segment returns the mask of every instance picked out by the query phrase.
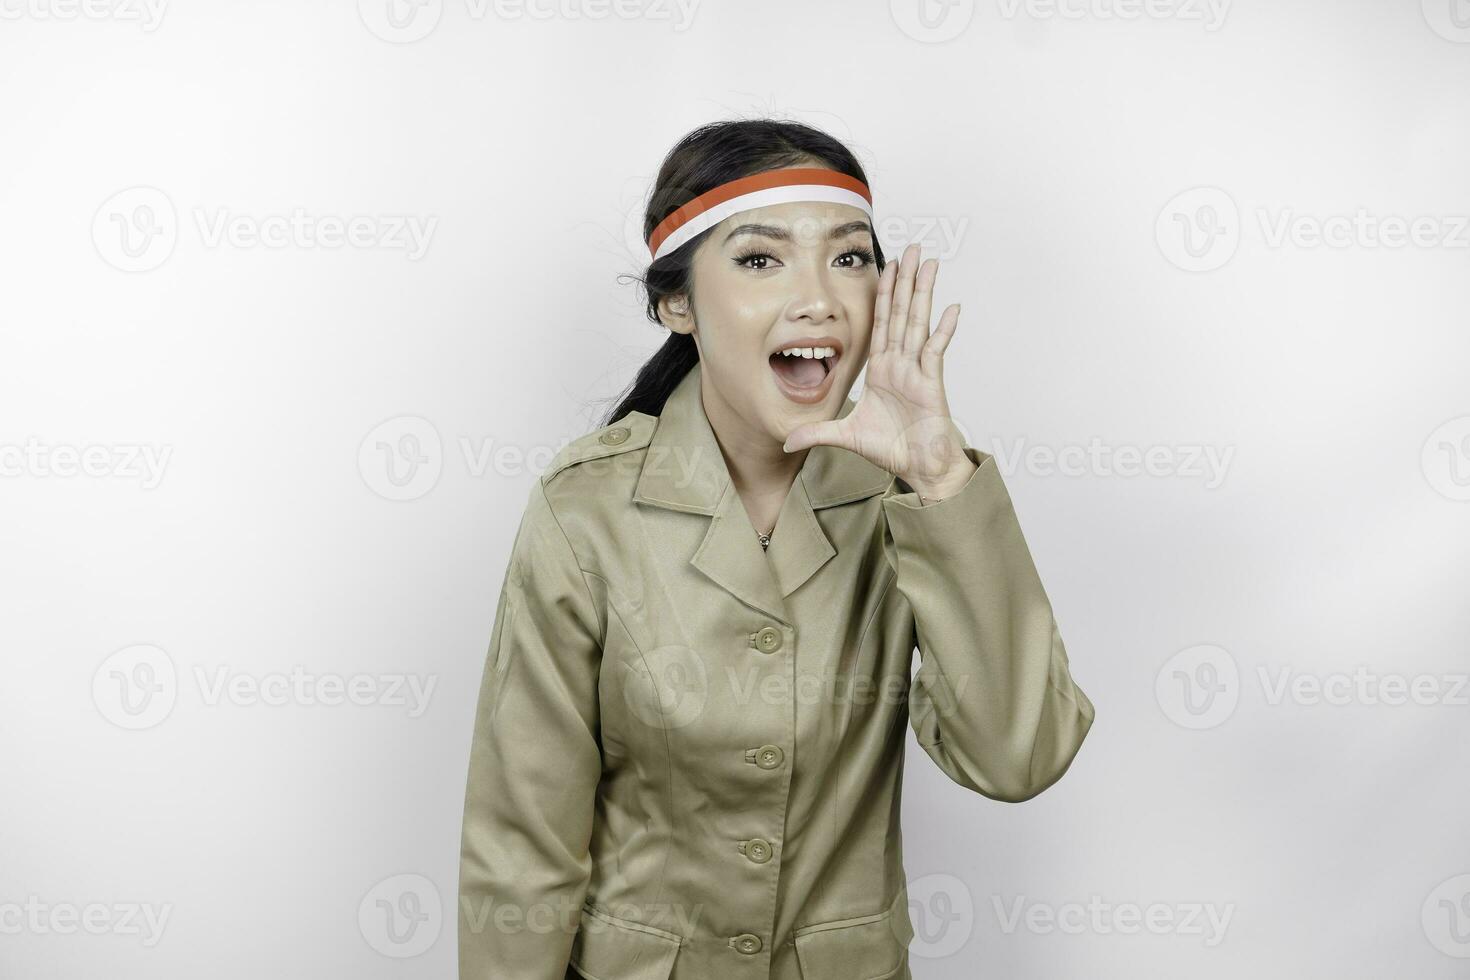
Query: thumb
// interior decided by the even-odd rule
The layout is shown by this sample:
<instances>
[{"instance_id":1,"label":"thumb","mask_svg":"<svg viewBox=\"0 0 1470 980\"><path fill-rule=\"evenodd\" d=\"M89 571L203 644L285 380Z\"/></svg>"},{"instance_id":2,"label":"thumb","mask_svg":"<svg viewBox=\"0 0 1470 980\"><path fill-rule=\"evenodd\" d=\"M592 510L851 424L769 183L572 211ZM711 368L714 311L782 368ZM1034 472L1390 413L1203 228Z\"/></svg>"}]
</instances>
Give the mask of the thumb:
<instances>
[{"instance_id":1,"label":"thumb","mask_svg":"<svg viewBox=\"0 0 1470 980\"><path fill-rule=\"evenodd\" d=\"M787 452L797 452L815 445L831 445L847 449L846 441L843 436L843 429L838 420L828 420L820 422L809 423L799 426L788 435L783 445L783 450Z\"/></svg>"}]
</instances>

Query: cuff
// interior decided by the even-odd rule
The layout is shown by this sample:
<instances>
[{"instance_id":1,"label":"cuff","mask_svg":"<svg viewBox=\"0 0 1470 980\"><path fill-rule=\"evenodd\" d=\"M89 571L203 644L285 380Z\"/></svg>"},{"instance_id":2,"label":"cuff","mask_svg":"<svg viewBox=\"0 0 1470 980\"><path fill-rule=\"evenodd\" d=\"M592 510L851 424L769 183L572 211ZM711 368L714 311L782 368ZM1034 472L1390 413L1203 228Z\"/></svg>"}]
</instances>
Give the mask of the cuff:
<instances>
[{"instance_id":1,"label":"cuff","mask_svg":"<svg viewBox=\"0 0 1470 980\"><path fill-rule=\"evenodd\" d=\"M977 467L963 486L956 492L937 502L924 504L916 491L901 489L907 485L896 478L883 497L882 504L895 545L900 548L919 549L940 558L955 554L967 554L972 549L976 532L989 525L998 518L1015 519L1012 503L992 455L972 447L964 447L963 452Z\"/></svg>"}]
</instances>

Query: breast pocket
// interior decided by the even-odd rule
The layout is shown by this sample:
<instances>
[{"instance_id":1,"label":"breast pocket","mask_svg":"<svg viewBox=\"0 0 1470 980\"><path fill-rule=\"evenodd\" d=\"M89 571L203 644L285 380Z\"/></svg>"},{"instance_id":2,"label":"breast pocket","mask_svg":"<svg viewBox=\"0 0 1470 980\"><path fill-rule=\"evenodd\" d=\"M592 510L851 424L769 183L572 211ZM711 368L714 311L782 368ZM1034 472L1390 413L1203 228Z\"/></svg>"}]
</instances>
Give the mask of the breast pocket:
<instances>
[{"instance_id":1,"label":"breast pocket","mask_svg":"<svg viewBox=\"0 0 1470 980\"><path fill-rule=\"evenodd\" d=\"M908 915L906 888L901 887L888 909L877 914L818 923L797 929L793 936L803 980L888 980L906 976L907 951L914 932Z\"/></svg>"},{"instance_id":2,"label":"breast pocket","mask_svg":"<svg viewBox=\"0 0 1470 980\"><path fill-rule=\"evenodd\" d=\"M581 977L591 980L668 980L682 941L678 935L642 923L616 917L590 903L582 907L579 928L572 947L571 965Z\"/></svg>"}]
</instances>

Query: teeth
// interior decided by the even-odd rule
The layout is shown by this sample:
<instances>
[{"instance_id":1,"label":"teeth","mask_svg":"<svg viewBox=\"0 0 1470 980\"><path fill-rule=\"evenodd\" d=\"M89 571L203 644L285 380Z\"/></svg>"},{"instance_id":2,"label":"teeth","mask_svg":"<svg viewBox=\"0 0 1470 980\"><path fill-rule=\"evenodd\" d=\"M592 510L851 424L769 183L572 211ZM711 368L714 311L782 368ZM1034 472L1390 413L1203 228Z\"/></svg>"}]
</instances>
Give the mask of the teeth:
<instances>
[{"instance_id":1,"label":"teeth","mask_svg":"<svg viewBox=\"0 0 1470 980\"><path fill-rule=\"evenodd\" d=\"M836 356L836 349L832 347L795 347L783 349L779 353L787 357L823 358Z\"/></svg>"}]
</instances>

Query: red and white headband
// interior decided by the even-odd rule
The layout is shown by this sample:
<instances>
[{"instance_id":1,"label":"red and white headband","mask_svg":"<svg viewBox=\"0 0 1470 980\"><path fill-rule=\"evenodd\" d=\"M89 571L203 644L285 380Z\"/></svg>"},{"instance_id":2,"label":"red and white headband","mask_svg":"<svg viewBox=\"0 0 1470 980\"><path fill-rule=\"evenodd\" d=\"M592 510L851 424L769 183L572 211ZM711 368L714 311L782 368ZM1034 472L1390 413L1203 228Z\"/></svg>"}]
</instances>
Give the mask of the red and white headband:
<instances>
[{"instance_id":1,"label":"red and white headband","mask_svg":"<svg viewBox=\"0 0 1470 980\"><path fill-rule=\"evenodd\" d=\"M816 201L851 205L864 211L873 222L872 194L863 182L845 174L821 168L793 167L772 170L736 179L705 192L671 213L655 227L647 243L654 262L674 251L701 233L738 212L782 203Z\"/></svg>"}]
</instances>

